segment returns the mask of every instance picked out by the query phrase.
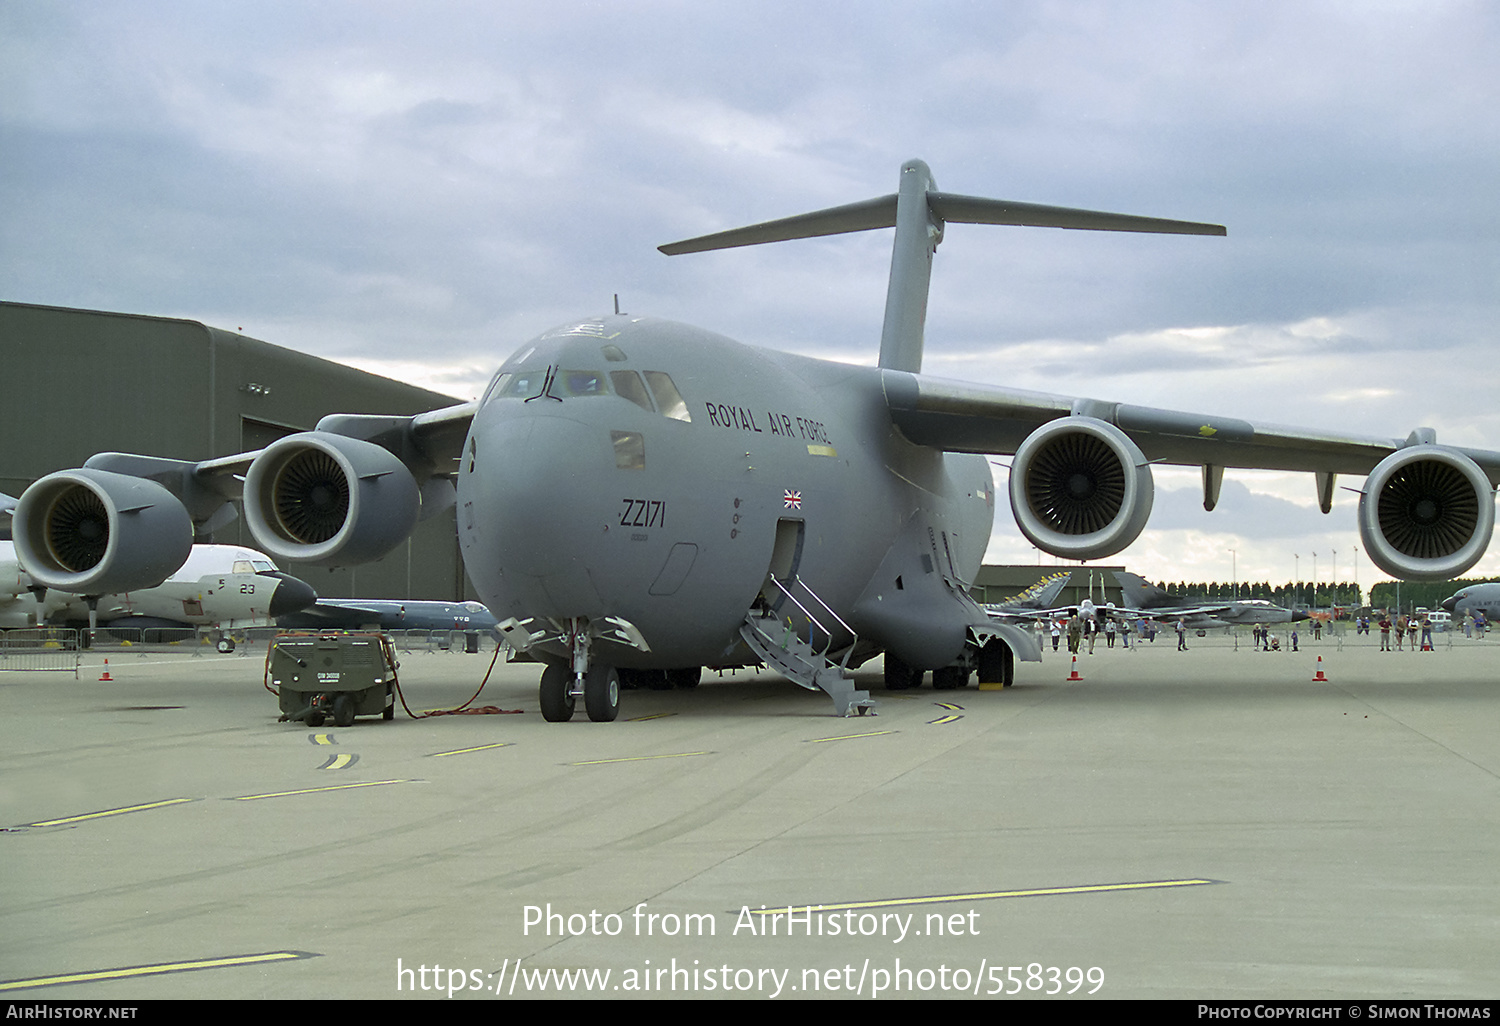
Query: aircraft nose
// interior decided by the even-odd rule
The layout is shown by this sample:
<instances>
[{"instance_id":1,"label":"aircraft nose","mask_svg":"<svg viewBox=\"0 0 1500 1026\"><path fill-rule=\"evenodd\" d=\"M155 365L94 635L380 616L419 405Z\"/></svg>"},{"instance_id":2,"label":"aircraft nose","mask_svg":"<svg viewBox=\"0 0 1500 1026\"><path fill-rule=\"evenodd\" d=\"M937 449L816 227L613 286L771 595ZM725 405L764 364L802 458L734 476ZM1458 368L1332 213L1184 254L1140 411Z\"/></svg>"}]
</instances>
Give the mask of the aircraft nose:
<instances>
[{"instance_id":1,"label":"aircraft nose","mask_svg":"<svg viewBox=\"0 0 1500 1026\"><path fill-rule=\"evenodd\" d=\"M296 612L309 607L317 601L317 596L313 588L305 582L287 574L279 572L272 575L278 582L272 594L268 612L272 618Z\"/></svg>"},{"instance_id":2,"label":"aircraft nose","mask_svg":"<svg viewBox=\"0 0 1500 1026\"><path fill-rule=\"evenodd\" d=\"M478 439L479 467L459 483L461 532L466 524L471 527L481 564L527 575L551 575L582 556L606 522L601 513L612 504L613 492L606 492L613 467L600 461L609 457L609 435L597 428L558 415L503 419L483 426Z\"/></svg>"},{"instance_id":3,"label":"aircraft nose","mask_svg":"<svg viewBox=\"0 0 1500 1026\"><path fill-rule=\"evenodd\" d=\"M1455 610L1458 598L1456 594L1444 600L1441 604L1442 609L1451 613Z\"/></svg>"}]
</instances>

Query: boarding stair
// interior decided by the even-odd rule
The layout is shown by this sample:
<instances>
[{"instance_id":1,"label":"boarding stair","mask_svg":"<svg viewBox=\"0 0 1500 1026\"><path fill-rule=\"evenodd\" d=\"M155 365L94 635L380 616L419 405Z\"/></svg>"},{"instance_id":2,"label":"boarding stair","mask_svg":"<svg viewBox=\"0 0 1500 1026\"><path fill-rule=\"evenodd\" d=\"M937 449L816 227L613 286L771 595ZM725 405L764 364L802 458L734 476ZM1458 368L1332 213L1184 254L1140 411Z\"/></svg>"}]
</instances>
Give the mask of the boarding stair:
<instances>
[{"instance_id":1,"label":"boarding stair","mask_svg":"<svg viewBox=\"0 0 1500 1026\"><path fill-rule=\"evenodd\" d=\"M852 642L842 649L842 662L834 662L829 652L834 636L793 592L799 589L852 637L854 632L806 583L794 576L791 587L773 577L770 582L805 615L809 625L809 639L801 638L790 622L781 620L775 611L763 607L750 610L740 629L740 636L763 663L805 689L825 691L833 701L838 716L865 715L875 706L868 691L854 689L846 663L854 647ZM821 651L811 642L815 627L825 640Z\"/></svg>"}]
</instances>

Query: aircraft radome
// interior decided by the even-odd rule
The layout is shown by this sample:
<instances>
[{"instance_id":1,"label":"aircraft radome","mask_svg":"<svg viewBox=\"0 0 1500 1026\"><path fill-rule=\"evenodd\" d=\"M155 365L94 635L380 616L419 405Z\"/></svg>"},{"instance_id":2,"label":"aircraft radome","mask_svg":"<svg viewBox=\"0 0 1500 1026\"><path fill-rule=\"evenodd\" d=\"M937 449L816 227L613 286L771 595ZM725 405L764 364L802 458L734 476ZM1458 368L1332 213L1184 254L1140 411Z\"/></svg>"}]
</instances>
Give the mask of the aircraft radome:
<instances>
[{"instance_id":1,"label":"aircraft radome","mask_svg":"<svg viewBox=\"0 0 1500 1026\"><path fill-rule=\"evenodd\" d=\"M1226 466L1312 472L1325 513L1338 475L1367 475L1357 517L1367 553L1384 572L1411 580L1455 577L1480 559L1492 532L1500 453L1439 446L1429 428L1402 438L1353 437L1196 414L942 380L921 373L925 313L933 254L949 225L964 223L1217 235L1221 226L973 198L939 191L925 163L903 164L896 194L661 247L668 255L889 227L896 229L878 367L853 366L747 346L685 324L619 313L580 320L539 334L502 364L480 400L411 417L335 415L261 450L191 464L108 453L33 483L16 508L16 543L34 579L83 594L158 583L184 559L193 527L242 494L246 521L259 545L278 559L341 566L379 558L404 539L418 517L455 501L460 546L470 579L512 643L542 663L540 704L547 719L568 720L579 697L593 721L617 717L620 672L664 673L677 683L695 682L702 667L765 663L806 687L826 689L840 714L868 709L868 693L854 691L844 671L883 651L888 687L909 687L930 669L936 688L962 686L977 669L982 681L1010 683L1015 660L1041 657L1028 631L989 619L968 595L990 535L995 498L984 454L1013 454L1008 497L1023 535L1040 549L1066 559L1096 559L1124 550L1146 525L1152 503L1151 462L1202 466L1205 508L1215 506Z\"/></svg>"}]
</instances>

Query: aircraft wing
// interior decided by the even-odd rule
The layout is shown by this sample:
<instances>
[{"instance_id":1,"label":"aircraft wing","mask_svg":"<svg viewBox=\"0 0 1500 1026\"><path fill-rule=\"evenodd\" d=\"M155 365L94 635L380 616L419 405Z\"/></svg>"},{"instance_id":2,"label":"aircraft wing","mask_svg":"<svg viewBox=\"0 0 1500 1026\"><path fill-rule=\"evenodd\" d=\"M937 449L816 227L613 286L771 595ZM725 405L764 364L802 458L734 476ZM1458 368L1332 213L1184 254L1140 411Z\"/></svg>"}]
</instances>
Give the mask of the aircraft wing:
<instances>
[{"instance_id":1,"label":"aircraft wing","mask_svg":"<svg viewBox=\"0 0 1500 1026\"><path fill-rule=\"evenodd\" d=\"M425 470L428 476L450 477L456 473L462 445L478 403L473 401L408 417L372 415L335 414L321 419L313 431L371 442L390 450L413 470ZM193 465L193 473L201 479L243 478L250 465L266 450L262 449L203 461Z\"/></svg>"},{"instance_id":2,"label":"aircraft wing","mask_svg":"<svg viewBox=\"0 0 1500 1026\"><path fill-rule=\"evenodd\" d=\"M1435 580L1462 576L1482 555L1494 529L1496 484L1500 482L1500 452L1439 445L1431 428L1416 428L1404 439L1336 434L1303 428L1255 424L1241 419L969 384L883 366L878 372L892 422L910 442L952 452L1014 455L1008 487L1019 531L1037 548L1068 559L1098 559L1121 551L1138 537L1150 515L1153 492L1151 463L1201 466L1204 509L1216 507L1225 467L1313 472L1319 507L1329 513L1337 474L1365 476L1356 520L1367 551L1378 568L1401 579Z\"/></svg>"},{"instance_id":3,"label":"aircraft wing","mask_svg":"<svg viewBox=\"0 0 1500 1026\"><path fill-rule=\"evenodd\" d=\"M95 454L80 469L55 472L32 485L15 506L15 523L21 561L40 585L78 594L124 593L157 586L186 561L192 542L232 522L237 514L231 500L242 500L251 530L274 558L327 566L353 565L380 558L407 537L417 522L452 506L462 444L478 403L469 402L412 416L331 415L322 418L313 431L290 434L261 449L197 462L112 452ZM46 536L47 510L67 512L66 560L56 557ZM101 545L84 528L106 522L110 528Z\"/></svg>"},{"instance_id":4,"label":"aircraft wing","mask_svg":"<svg viewBox=\"0 0 1500 1026\"><path fill-rule=\"evenodd\" d=\"M887 369L880 371L893 420L910 441L951 451L1013 455L1031 433L1046 422L1076 414L1096 418L1119 428L1135 442L1150 462L1365 475L1391 453L1422 440L1343 435L1287 426L1260 425L1215 414L1200 414L994 387ZM1457 448L1486 472L1492 487L1500 483L1500 452Z\"/></svg>"}]
</instances>

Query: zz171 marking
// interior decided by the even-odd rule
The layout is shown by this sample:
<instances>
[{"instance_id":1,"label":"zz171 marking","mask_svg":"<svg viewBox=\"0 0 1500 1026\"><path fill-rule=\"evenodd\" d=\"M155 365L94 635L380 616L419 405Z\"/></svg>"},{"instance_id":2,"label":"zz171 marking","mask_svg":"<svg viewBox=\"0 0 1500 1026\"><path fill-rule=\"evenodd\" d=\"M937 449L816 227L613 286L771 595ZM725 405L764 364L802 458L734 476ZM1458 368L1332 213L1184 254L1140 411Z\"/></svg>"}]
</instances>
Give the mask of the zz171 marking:
<instances>
[{"instance_id":1,"label":"zz171 marking","mask_svg":"<svg viewBox=\"0 0 1500 1026\"><path fill-rule=\"evenodd\" d=\"M665 501L634 498L623 498L622 502L623 506L619 521L621 527L654 527L665 526Z\"/></svg>"}]
</instances>

